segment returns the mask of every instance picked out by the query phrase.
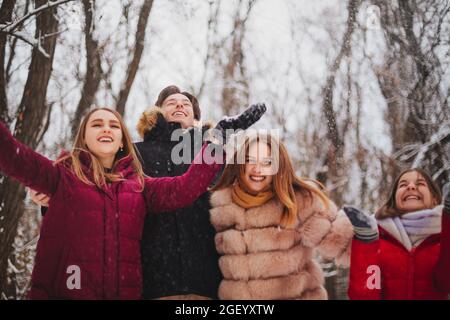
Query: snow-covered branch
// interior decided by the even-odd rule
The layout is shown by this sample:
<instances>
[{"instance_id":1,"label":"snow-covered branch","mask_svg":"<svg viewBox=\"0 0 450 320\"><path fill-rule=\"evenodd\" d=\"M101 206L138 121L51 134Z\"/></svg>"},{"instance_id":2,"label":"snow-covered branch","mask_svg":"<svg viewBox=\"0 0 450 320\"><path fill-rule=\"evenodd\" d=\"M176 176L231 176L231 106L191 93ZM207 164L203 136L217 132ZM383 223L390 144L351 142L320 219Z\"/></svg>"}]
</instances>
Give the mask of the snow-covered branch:
<instances>
[{"instance_id":1,"label":"snow-covered branch","mask_svg":"<svg viewBox=\"0 0 450 320\"><path fill-rule=\"evenodd\" d=\"M46 38L52 36L59 34L60 32L44 35L42 40L40 34L37 39L31 36L24 32L14 30L22 24L31 17L35 16L40 13L51 8L55 7L70 1L75 1L73 0L59 0L57 1L50 1L46 4L39 7L31 11L16 21L12 23L8 24L0 24L0 32L5 33L13 37L17 38L34 47L38 48L39 52L43 54L45 57L49 58L50 56L41 45L41 41Z\"/></svg>"},{"instance_id":2,"label":"snow-covered branch","mask_svg":"<svg viewBox=\"0 0 450 320\"><path fill-rule=\"evenodd\" d=\"M25 15L16 21L12 23L8 24L0 24L0 32L3 32L14 36L13 32L16 28L30 18L40 13L41 12L46 10L74 0L58 0L56 1L50 1L46 4L39 7L29 12Z\"/></svg>"},{"instance_id":3,"label":"snow-covered branch","mask_svg":"<svg viewBox=\"0 0 450 320\"><path fill-rule=\"evenodd\" d=\"M35 246L39 238L39 236L37 236L35 237L23 245L19 247L15 246L14 245L16 252L21 252L25 250L27 250L31 247Z\"/></svg>"},{"instance_id":4,"label":"snow-covered branch","mask_svg":"<svg viewBox=\"0 0 450 320\"><path fill-rule=\"evenodd\" d=\"M426 154L432 146L440 142L450 135L450 125L445 124L440 127L438 131L430 137L429 141L423 144L419 144L417 143L405 145L404 147L393 155L393 157L402 161L406 161L414 157L415 157L411 167L419 167Z\"/></svg>"},{"instance_id":5,"label":"snow-covered branch","mask_svg":"<svg viewBox=\"0 0 450 320\"><path fill-rule=\"evenodd\" d=\"M9 33L10 32L6 33L9 35L17 38L34 47L35 46L37 45L37 42L35 38L30 36L24 32L13 32Z\"/></svg>"}]
</instances>

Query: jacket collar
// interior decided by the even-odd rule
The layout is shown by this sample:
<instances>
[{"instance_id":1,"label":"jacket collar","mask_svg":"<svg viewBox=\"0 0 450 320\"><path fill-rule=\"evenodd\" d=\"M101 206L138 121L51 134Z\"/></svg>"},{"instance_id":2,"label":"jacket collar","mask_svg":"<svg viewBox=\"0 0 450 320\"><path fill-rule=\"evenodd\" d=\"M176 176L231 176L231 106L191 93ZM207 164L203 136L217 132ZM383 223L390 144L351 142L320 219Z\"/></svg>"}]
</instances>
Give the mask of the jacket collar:
<instances>
[{"instance_id":1,"label":"jacket collar","mask_svg":"<svg viewBox=\"0 0 450 320\"><path fill-rule=\"evenodd\" d=\"M167 122L162 112L160 107L154 106L143 112L138 122L137 126L137 130L140 135L144 141L152 141L156 140L165 141L170 141L172 133L177 129L181 129L181 124L174 122ZM201 127L195 127L195 126L185 130L187 134L193 134L195 130L202 130L203 132L213 127L213 123L210 121L205 121Z\"/></svg>"},{"instance_id":2,"label":"jacket collar","mask_svg":"<svg viewBox=\"0 0 450 320\"><path fill-rule=\"evenodd\" d=\"M123 157L116 162L113 168L113 172L121 174L125 179L135 174L135 171L132 165L133 160L131 156L127 155L129 156ZM79 153L79 157L83 172L86 174L89 179L93 179L92 163L91 154L87 151L83 150ZM66 166L70 166L72 161L70 157L63 161ZM61 157L70 155L68 151L63 151L60 156Z\"/></svg>"},{"instance_id":3,"label":"jacket collar","mask_svg":"<svg viewBox=\"0 0 450 320\"><path fill-rule=\"evenodd\" d=\"M380 238L395 244L400 247L402 248L406 251L410 252L403 243L387 230L382 227L382 226L378 225L378 227ZM417 250L420 248L426 247L427 245L432 243L439 242L440 240L441 235L439 234L434 234L429 236L416 247L412 248L412 250Z\"/></svg>"},{"instance_id":4,"label":"jacket collar","mask_svg":"<svg viewBox=\"0 0 450 320\"><path fill-rule=\"evenodd\" d=\"M404 246L408 251L412 251L414 247L418 247L424 240L435 234L439 234L441 229L440 223L442 214L442 206L436 206L438 207L408 213L397 217L390 217L377 220L378 225Z\"/></svg>"},{"instance_id":5,"label":"jacket collar","mask_svg":"<svg viewBox=\"0 0 450 320\"><path fill-rule=\"evenodd\" d=\"M154 126L147 131L144 135L144 141L157 140L163 140L165 141L170 140L172 134L175 130L180 129L181 129L181 125L180 123L172 122L167 122L164 117L160 113L157 118L157 121Z\"/></svg>"}]
</instances>

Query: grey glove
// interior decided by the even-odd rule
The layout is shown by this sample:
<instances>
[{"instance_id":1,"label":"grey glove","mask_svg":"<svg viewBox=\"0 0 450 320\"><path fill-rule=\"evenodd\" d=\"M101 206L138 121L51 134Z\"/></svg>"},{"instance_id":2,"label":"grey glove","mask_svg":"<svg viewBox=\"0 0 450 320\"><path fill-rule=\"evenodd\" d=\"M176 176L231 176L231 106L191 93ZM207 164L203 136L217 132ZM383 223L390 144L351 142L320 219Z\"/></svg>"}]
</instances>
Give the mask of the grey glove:
<instances>
[{"instance_id":1,"label":"grey glove","mask_svg":"<svg viewBox=\"0 0 450 320\"><path fill-rule=\"evenodd\" d=\"M218 131L222 135L223 143L226 143L227 136L225 131L230 129L235 131L239 129L245 130L258 121L263 115L267 109L264 103L260 103L252 105L240 114L232 117L225 117L221 120L217 124L214 131Z\"/></svg>"},{"instance_id":2,"label":"grey glove","mask_svg":"<svg viewBox=\"0 0 450 320\"><path fill-rule=\"evenodd\" d=\"M376 220L371 216L365 214L360 210L354 207L350 206L343 206L343 210L347 216L354 227L355 237L357 239L364 242L372 242L378 239L378 229Z\"/></svg>"},{"instance_id":3,"label":"grey glove","mask_svg":"<svg viewBox=\"0 0 450 320\"><path fill-rule=\"evenodd\" d=\"M443 187L443 192L442 190L444 208L443 212L447 214L450 214L450 182L447 182Z\"/></svg>"}]
</instances>

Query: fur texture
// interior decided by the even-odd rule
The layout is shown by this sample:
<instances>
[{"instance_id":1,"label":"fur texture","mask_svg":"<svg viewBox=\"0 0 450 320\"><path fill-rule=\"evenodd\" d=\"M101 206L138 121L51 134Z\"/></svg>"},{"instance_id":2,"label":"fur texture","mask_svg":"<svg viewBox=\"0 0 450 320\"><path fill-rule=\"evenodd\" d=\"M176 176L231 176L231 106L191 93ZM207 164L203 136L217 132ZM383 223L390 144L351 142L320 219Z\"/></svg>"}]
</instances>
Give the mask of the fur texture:
<instances>
[{"instance_id":1,"label":"fur texture","mask_svg":"<svg viewBox=\"0 0 450 320\"><path fill-rule=\"evenodd\" d=\"M217 250L222 256L218 262L224 278L219 289L219 298L224 299L327 299L327 294L323 287L324 277L321 268L314 259L317 250L325 259L336 259L336 264L349 265L350 246L353 235L353 227L343 212L338 212L335 205L331 203L328 210L315 195L310 201L297 192L299 207L297 228L285 229L279 225L282 215L282 205L274 198L262 206L245 210L232 202L231 188L215 191L211 197L210 219L217 233L215 239Z\"/></svg>"},{"instance_id":2,"label":"fur texture","mask_svg":"<svg viewBox=\"0 0 450 320\"><path fill-rule=\"evenodd\" d=\"M145 134L153 129L157 124L159 116L163 117L162 108L154 106L143 112L139 120L136 128L141 138L144 138ZM203 122L198 122L198 126L202 126L208 129L214 127L214 123L211 121L207 121Z\"/></svg>"}]
</instances>

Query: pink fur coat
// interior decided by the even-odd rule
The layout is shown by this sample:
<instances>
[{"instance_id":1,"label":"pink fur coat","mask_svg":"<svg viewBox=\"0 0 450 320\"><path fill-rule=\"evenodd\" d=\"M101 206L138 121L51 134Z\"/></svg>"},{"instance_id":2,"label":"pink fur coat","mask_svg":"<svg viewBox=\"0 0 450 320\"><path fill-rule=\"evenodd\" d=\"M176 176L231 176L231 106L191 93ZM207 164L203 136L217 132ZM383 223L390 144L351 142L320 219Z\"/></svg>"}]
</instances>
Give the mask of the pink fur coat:
<instances>
[{"instance_id":1,"label":"pink fur coat","mask_svg":"<svg viewBox=\"0 0 450 320\"><path fill-rule=\"evenodd\" d=\"M353 235L353 226L342 211L337 212L336 207L332 202L327 210L317 196L313 196L312 201L297 193L299 207L297 226L291 230L279 226L282 213L282 205L275 198L261 206L247 210L232 202L231 187L214 192L211 199L210 219L217 233L215 239L217 251L222 255L219 261L219 265L224 278L219 288L219 299L327 299L327 293L323 286L324 276L320 266L315 260L316 252L326 259L335 259L337 265L349 266L350 246Z\"/></svg>"}]
</instances>

